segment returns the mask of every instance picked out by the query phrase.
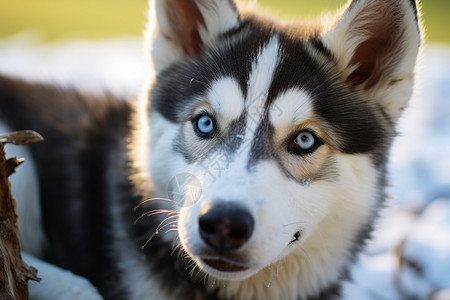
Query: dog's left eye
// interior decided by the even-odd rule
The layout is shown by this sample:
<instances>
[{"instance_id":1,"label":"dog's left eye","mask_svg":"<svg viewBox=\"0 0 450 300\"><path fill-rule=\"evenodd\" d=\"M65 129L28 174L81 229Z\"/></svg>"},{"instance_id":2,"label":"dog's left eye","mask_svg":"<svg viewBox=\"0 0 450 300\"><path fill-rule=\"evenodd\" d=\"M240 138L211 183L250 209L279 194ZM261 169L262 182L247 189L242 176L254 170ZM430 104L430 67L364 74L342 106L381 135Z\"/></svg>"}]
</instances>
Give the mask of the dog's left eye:
<instances>
[{"instance_id":1,"label":"dog's left eye","mask_svg":"<svg viewBox=\"0 0 450 300\"><path fill-rule=\"evenodd\" d=\"M313 152L322 144L321 140L317 137L315 133L309 130L303 130L295 136L294 140L291 144L290 151L294 153L295 154L308 154Z\"/></svg>"}]
</instances>

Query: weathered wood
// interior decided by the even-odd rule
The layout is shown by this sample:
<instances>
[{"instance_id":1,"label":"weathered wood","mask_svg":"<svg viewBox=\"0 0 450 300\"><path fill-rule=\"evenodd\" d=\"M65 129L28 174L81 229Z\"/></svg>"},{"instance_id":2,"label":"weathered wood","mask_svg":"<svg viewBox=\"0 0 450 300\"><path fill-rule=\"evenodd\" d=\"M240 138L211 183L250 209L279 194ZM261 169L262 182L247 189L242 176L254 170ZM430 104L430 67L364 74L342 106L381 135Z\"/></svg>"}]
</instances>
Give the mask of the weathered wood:
<instances>
[{"instance_id":1,"label":"weathered wood","mask_svg":"<svg viewBox=\"0 0 450 300\"><path fill-rule=\"evenodd\" d=\"M23 130L25 131L20 131L12 132L4 134L0 134L0 143L6 144L7 143L18 145L26 145L34 143L41 142L44 140L42 136L38 133L34 131L30 130Z\"/></svg>"},{"instance_id":2,"label":"weathered wood","mask_svg":"<svg viewBox=\"0 0 450 300\"><path fill-rule=\"evenodd\" d=\"M23 262L21 255L21 251L18 237L18 217L15 210L16 206L15 200L11 193L10 184L8 178L23 161L15 158L5 159L4 143L12 143L18 145L23 145L38 142L43 140L40 135L32 131L22 131L5 134L0 134L0 271L0 299L15 300L19 300L28 299L28 280L32 280L41 281L37 276L37 270Z\"/></svg>"}]
</instances>

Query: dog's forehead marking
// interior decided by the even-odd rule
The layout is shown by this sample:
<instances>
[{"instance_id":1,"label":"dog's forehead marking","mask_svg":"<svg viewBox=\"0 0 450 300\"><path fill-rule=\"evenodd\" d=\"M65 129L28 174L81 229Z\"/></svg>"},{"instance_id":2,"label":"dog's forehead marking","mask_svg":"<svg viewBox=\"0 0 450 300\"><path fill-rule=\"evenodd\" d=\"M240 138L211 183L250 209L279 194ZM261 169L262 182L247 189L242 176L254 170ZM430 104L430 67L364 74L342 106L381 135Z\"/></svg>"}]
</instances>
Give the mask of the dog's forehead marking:
<instances>
[{"instance_id":1,"label":"dog's forehead marking","mask_svg":"<svg viewBox=\"0 0 450 300\"><path fill-rule=\"evenodd\" d=\"M313 106L311 96L305 91L296 88L292 88L279 95L271 105L269 113L269 120L275 129L281 127L289 125L295 125L313 118Z\"/></svg>"},{"instance_id":2,"label":"dog's forehead marking","mask_svg":"<svg viewBox=\"0 0 450 300\"><path fill-rule=\"evenodd\" d=\"M243 166L247 165L246 160L251 160L255 150L253 144L259 144L267 139L267 132L261 132L260 123L268 123L268 111L266 107L267 95L273 83L274 75L280 62L280 44L278 35L273 35L267 43L263 44L252 59L252 63L248 77L247 86L247 93L244 93L235 78L229 77L223 77L215 81L211 86L208 96L209 101L214 110L223 121L224 119L229 125L233 124L243 128L236 128L229 132L240 136L238 137L229 137L222 150L233 153L238 156L233 159L239 161ZM230 143L237 144L230 148ZM230 121L234 121L234 123L228 123Z\"/></svg>"},{"instance_id":3,"label":"dog's forehead marking","mask_svg":"<svg viewBox=\"0 0 450 300\"><path fill-rule=\"evenodd\" d=\"M208 96L210 102L216 113L226 116L236 118L240 116L244 109L248 112L249 125L259 122L262 116L268 92L273 80L274 73L280 61L279 50L279 37L275 35L256 53L256 57L253 60L252 65L247 84L248 91L245 99L243 92L235 78L229 77L222 77L214 81L211 86Z\"/></svg>"},{"instance_id":4,"label":"dog's forehead marking","mask_svg":"<svg viewBox=\"0 0 450 300\"><path fill-rule=\"evenodd\" d=\"M248 146L241 152L247 159L246 168L248 172L258 159L254 158L261 157L267 157L270 150L266 147L266 143L271 133L266 104L268 94L273 82L274 75L280 62L280 45L278 36L274 35L265 46L258 53L258 55L252 66L252 70L249 77L248 88L248 95L246 103L246 108L248 113L247 118L247 126L245 134L246 140L243 144Z\"/></svg>"},{"instance_id":5,"label":"dog's forehead marking","mask_svg":"<svg viewBox=\"0 0 450 300\"><path fill-rule=\"evenodd\" d=\"M242 116L245 111L246 117L245 122L240 122L246 126L244 133L245 138L247 142L255 138L257 127L266 114L265 109L265 103L267 99L267 95L273 81L274 74L280 61L279 48L279 37L275 34L267 43L260 48L253 60L247 84L247 92L245 97L243 92L235 78L229 77L223 77L213 82L210 90L208 96L209 101L215 112L222 118L229 120L236 120Z\"/></svg>"},{"instance_id":6,"label":"dog's forehead marking","mask_svg":"<svg viewBox=\"0 0 450 300\"><path fill-rule=\"evenodd\" d=\"M280 61L279 48L279 37L275 34L265 46L258 52L256 60L253 61L248 83L248 94L246 104L246 108L248 112L248 130L254 133L256 128L255 127L263 117L265 104L269 90L273 81L275 71Z\"/></svg>"},{"instance_id":7,"label":"dog's forehead marking","mask_svg":"<svg viewBox=\"0 0 450 300\"><path fill-rule=\"evenodd\" d=\"M234 78L228 77L224 77L212 83L210 91L208 97L209 101L215 112L223 118L229 120L237 119L242 113L244 109L244 97L241 89L238 82Z\"/></svg>"}]
</instances>

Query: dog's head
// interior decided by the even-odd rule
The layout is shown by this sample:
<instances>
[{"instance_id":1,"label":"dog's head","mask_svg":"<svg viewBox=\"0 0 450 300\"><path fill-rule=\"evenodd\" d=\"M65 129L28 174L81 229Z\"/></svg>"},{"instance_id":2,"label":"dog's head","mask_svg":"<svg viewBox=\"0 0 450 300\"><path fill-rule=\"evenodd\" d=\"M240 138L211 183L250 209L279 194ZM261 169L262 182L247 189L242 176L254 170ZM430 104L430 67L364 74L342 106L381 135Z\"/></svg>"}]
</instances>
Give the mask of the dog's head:
<instances>
[{"instance_id":1,"label":"dog's head","mask_svg":"<svg viewBox=\"0 0 450 300\"><path fill-rule=\"evenodd\" d=\"M383 196L384 172L388 148L395 134L395 124L412 93L414 69L421 37L415 0L353 0L335 19L316 27L277 22L240 9L232 0L152 0L149 36L152 62L155 72L149 95L151 142L150 171L156 187L165 194L173 182L181 183L181 190L171 195L179 203L178 233L182 247L202 271L215 278L226 280L241 280L261 275L271 265L279 265L288 276L283 280L302 282L303 293L312 293L336 279L368 233Z\"/></svg>"}]
</instances>

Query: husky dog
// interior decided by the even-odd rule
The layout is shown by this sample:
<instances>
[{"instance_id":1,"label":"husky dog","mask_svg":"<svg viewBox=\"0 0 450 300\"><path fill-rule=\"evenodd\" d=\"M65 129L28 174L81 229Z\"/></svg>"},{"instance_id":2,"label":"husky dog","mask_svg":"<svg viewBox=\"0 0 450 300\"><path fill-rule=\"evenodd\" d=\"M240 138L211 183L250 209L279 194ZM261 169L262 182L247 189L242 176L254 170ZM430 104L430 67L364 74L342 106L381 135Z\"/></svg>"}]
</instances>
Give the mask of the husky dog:
<instances>
[{"instance_id":1,"label":"husky dog","mask_svg":"<svg viewBox=\"0 0 450 300\"><path fill-rule=\"evenodd\" d=\"M22 199L18 195L22 245L32 254L89 279L106 299L339 299L341 282L348 279L348 269L369 237L374 222L385 199L386 165L397 122L413 91L414 70L421 43L420 9L414 0L352 0L332 19L316 26L276 21L237 4L232 0L152 0L147 37L152 74L145 95L134 104L109 96L99 97L4 77L0 77L0 118L3 130L33 129L41 133L46 142L28 147L31 157L27 188Z\"/></svg>"}]
</instances>

